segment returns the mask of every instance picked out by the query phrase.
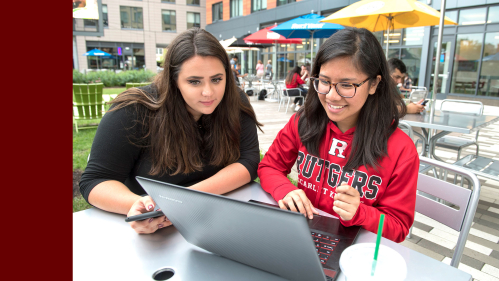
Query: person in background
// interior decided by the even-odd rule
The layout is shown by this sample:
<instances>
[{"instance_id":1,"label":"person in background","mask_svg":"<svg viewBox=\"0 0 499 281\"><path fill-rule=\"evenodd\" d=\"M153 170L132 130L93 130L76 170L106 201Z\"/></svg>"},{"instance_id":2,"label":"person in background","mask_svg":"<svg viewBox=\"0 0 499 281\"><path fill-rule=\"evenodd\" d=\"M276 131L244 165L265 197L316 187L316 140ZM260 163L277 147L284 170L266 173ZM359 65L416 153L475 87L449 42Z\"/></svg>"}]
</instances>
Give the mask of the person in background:
<instances>
[{"instance_id":1,"label":"person in background","mask_svg":"<svg viewBox=\"0 0 499 281\"><path fill-rule=\"evenodd\" d=\"M310 65L308 64L306 64L301 66L301 71L300 76L301 74L301 79L304 81L309 78L310 69Z\"/></svg>"},{"instance_id":2,"label":"person in background","mask_svg":"<svg viewBox=\"0 0 499 281\"><path fill-rule=\"evenodd\" d=\"M396 88L400 96L404 99L404 95L400 91L400 87L403 81L404 75L407 72L405 64L401 60L397 58L392 58L388 60L388 66L390 73L390 75L397 86ZM420 113L425 110L425 106L421 104L424 100L424 98L416 103L410 102L406 105L407 107L406 112L410 114Z\"/></svg>"},{"instance_id":3,"label":"person in background","mask_svg":"<svg viewBox=\"0 0 499 281\"><path fill-rule=\"evenodd\" d=\"M265 72L264 71L264 66L261 60L258 60L258 62L255 68L256 70L256 76L259 78L263 77Z\"/></svg>"},{"instance_id":4,"label":"person in background","mask_svg":"<svg viewBox=\"0 0 499 281\"><path fill-rule=\"evenodd\" d=\"M234 55L230 61L231 68L235 70L236 68L236 66L238 62L238 56L236 55Z\"/></svg>"},{"instance_id":5,"label":"person in background","mask_svg":"<svg viewBox=\"0 0 499 281\"><path fill-rule=\"evenodd\" d=\"M299 90L292 91L288 91L288 95L291 96L303 96L304 98L295 98L293 103L291 105L292 109L293 107L295 111L298 111L301 106L307 94L307 90L301 87L303 86L301 85L307 83L301 79L300 75L301 69L297 66L288 72L285 82L285 84L287 89L296 88Z\"/></svg>"},{"instance_id":6,"label":"person in background","mask_svg":"<svg viewBox=\"0 0 499 281\"><path fill-rule=\"evenodd\" d=\"M273 76L271 60L268 60L267 64L265 68L265 77L270 80L272 80L272 76Z\"/></svg>"},{"instance_id":7,"label":"person in background","mask_svg":"<svg viewBox=\"0 0 499 281\"><path fill-rule=\"evenodd\" d=\"M242 77L243 78L249 75L247 73L245 74L241 74L241 64L238 63L236 66L236 80L240 81L239 80L238 77ZM244 89L245 85L245 80L242 80L242 83L239 82L239 87L242 89Z\"/></svg>"},{"instance_id":8,"label":"person in background","mask_svg":"<svg viewBox=\"0 0 499 281\"><path fill-rule=\"evenodd\" d=\"M376 234L380 215L385 214L382 236L396 242L403 242L414 220L419 163L419 155L413 142L408 135L398 128L399 118L404 115L406 106L396 91L395 83L390 76L382 47L374 35L368 29L347 27L335 33L320 46L311 73L311 86L304 106L292 116L284 128L280 131L259 165L258 173L262 188L278 202L280 208L302 213L310 220L320 209L339 218L340 223L345 226L358 225ZM293 167L298 168L298 182L296 187L286 178Z\"/></svg>"},{"instance_id":9,"label":"person in background","mask_svg":"<svg viewBox=\"0 0 499 281\"><path fill-rule=\"evenodd\" d=\"M111 101L112 105L99 124L92 146L88 164L79 183L81 193L88 203L105 211L132 216L153 211L155 204L147 194L137 181L136 175L191 188L209 193L222 194L233 190L255 179L260 156L257 128L261 126L245 94L236 88L227 53L215 37L203 29L192 28L179 34L172 42L163 64L165 68L148 87L130 88ZM138 233L151 233L172 224L166 216L131 223L131 227Z\"/></svg>"}]
</instances>

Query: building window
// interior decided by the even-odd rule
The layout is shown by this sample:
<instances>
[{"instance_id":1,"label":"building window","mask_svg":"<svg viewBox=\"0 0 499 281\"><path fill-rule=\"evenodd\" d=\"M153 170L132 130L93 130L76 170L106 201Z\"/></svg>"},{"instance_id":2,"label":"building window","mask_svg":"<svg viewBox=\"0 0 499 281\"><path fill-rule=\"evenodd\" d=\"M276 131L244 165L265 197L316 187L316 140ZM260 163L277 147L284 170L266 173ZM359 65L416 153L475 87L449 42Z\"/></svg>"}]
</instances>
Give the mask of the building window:
<instances>
[{"instance_id":1,"label":"building window","mask_svg":"<svg viewBox=\"0 0 499 281\"><path fill-rule=\"evenodd\" d=\"M243 14L243 1L241 0L231 0L230 3L230 18L242 16Z\"/></svg>"},{"instance_id":2,"label":"building window","mask_svg":"<svg viewBox=\"0 0 499 281\"><path fill-rule=\"evenodd\" d=\"M121 28L128 29L143 29L143 15L142 8L140 7L136 7L120 6Z\"/></svg>"},{"instance_id":3,"label":"building window","mask_svg":"<svg viewBox=\"0 0 499 281\"><path fill-rule=\"evenodd\" d=\"M223 2L218 2L220 3L213 4L212 7L212 22L220 21L223 20Z\"/></svg>"},{"instance_id":4,"label":"building window","mask_svg":"<svg viewBox=\"0 0 499 281\"><path fill-rule=\"evenodd\" d=\"M456 10L452 11L445 11L445 16L449 18L453 21L457 23L458 21L458 11ZM450 26L455 26L453 25L447 25Z\"/></svg>"},{"instance_id":5,"label":"building window","mask_svg":"<svg viewBox=\"0 0 499 281\"><path fill-rule=\"evenodd\" d=\"M188 5L195 5L199 6L200 4L200 0L187 0L186 3Z\"/></svg>"},{"instance_id":6,"label":"building window","mask_svg":"<svg viewBox=\"0 0 499 281\"><path fill-rule=\"evenodd\" d=\"M193 27L200 27L200 13L188 12L187 13L187 29L189 29Z\"/></svg>"},{"instance_id":7,"label":"building window","mask_svg":"<svg viewBox=\"0 0 499 281\"><path fill-rule=\"evenodd\" d=\"M488 18L487 23L499 23L499 6L492 6L494 7L489 7Z\"/></svg>"},{"instance_id":8,"label":"building window","mask_svg":"<svg viewBox=\"0 0 499 281\"><path fill-rule=\"evenodd\" d=\"M291 3L296 2L296 0L277 0L276 3L277 6L279 6Z\"/></svg>"},{"instance_id":9,"label":"building window","mask_svg":"<svg viewBox=\"0 0 499 281\"><path fill-rule=\"evenodd\" d=\"M83 19L85 29L86 28L97 28L98 20L92 19Z\"/></svg>"},{"instance_id":10,"label":"building window","mask_svg":"<svg viewBox=\"0 0 499 281\"><path fill-rule=\"evenodd\" d=\"M486 12L487 8L478 8L474 9L465 9L461 10L460 9L458 25L468 25L485 24L486 14Z\"/></svg>"},{"instance_id":11,"label":"building window","mask_svg":"<svg viewBox=\"0 0 499 281\"><path fill-rule=\"evenodd\" d=\"M84 27L87 28L94 28L97 32L98 20L94 19L83 19ZM102 15L103 27L108 27L108 17L107 6L106 4L102 4Z\"/></svg>"},{"instance_id":12,"label":"building window","mask_svg":"<svg viewBox=\"0 0 499 281\"><path fill-rule=\"evenodd\" d=\"M478 85L478 95L485 96L499 96L499 77L498 73L499 65L499 31L494 33L487 33L485 39L485 43L482 61L480 77L480 81Z\"/></svg>"},{"instance_id":13,"label":"building window","mask_svg":"<svg viewBox=\"0 0 499 281\"><path fill-rule=\"evenodd\" d=\"M162 10L162 30L165 31L171 31L175 32L176 30L176 12L172 10Z\"/></svg>"},{"instance_id":14,"label":"building window","mask_svg":"<svg viewBox=\"0 0 499 281\"><path fill-rule=\"evenodd\" d=\"M483 34L458 34L457 37L455 53L450 92L475 95L475 89L478 72L478 68L483 41Z\"/></svg>"},{"instance_id":15,"label":"building window","mask_svg":"<svg viewBox=\"0 0 499 281\"><path fill-rule=\"evenodd\" d=\"M251 11L252 13L258 11L262 10L266 10L267 6L267 0L252 0L251 5Z\"/></svg>"},{"instance_id":16,"label":"building window","mask_svg":"<svg viewBox=\"0 0 499 281\"><path fill-rule=\"evenodd\" d=\"M104 27L108 27L108 13L107 4L102 4L102 17L103 25Z\"/></svg>"},{"instance_id":17,"label":"building window","mask_svg":"<svg viewBox=\"0 0 499 281\"><path fill-rule=\"evenodd\" d=\"M175 0L161 0L162 3L175 3Z\"/></svg>"}]
</instances>

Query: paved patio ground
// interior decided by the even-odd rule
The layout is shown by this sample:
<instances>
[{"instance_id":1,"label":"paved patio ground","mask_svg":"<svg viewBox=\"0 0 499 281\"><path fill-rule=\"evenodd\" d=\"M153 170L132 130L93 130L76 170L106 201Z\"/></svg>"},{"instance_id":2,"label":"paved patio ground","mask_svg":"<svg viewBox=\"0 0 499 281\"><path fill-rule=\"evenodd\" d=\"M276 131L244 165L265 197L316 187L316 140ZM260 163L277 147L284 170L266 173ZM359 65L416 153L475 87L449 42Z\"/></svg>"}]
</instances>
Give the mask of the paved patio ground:
<instances>
[{"instance_id":1,"label":"paved patio ground","mask_svg":"<svg viewBox=\"0 0 499 281\"><path fill-rule=\"evenodd\" d=\"M480 178L482 189L479 203L474 220L459 267L462 270L471 274L475 280L485 281L490 280L499 281L499 182ZM449 264L457 241L458 233L451 229L423 215L416 213L412 237L402 242L403 245L437 260ZM282 108L278 113L278 102L256 101L251 97L250 101L260 122L264 124L264 133L259 132L260 149L265 152L270 146L278 133L288 121L294 112L291 108L285 113L286 108ZM480 155L499 160L499 122L498 122L480 130L479 135ZM437 151L437 155L443 158L446 162L453 163L456 159L456 152L442 149ZM499 115L499 107L485 106L484 114L491 115ZM476 148L472 146L463 151L461 155L473 154ZM291 171L291 177L297 179L296 171ZM470 138L474 135L452 134Z\"/></svg>"}]
</instances>

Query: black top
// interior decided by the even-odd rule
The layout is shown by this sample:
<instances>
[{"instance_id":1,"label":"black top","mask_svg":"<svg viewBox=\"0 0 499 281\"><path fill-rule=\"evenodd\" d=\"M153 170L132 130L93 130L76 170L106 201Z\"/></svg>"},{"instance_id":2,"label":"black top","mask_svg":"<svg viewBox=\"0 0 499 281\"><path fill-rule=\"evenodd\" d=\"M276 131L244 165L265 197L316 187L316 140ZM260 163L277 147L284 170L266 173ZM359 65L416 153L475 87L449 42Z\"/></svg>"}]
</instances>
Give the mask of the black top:
<instances>
[{"instance_id":1,"label":"black top","mask_svg":"<svg viewBox=\"0 0 499 281\"><path fill-rule=\"evenodd\" d=\"M98 127L92 146L89 160L80 182L80 192L87 202L90 191L99 183L110 180L115 180L123 183L135 194L142 195L146 193L134 177L139 176L183 186L190 186L214 175L224 167L217 167L209 165L205 165L203 170L187 174L179 174L172 176L167 174L152 176L149 173L152 164L149 147L140 146L140 143L148 143L147 138L144 142L138 141L145 133L142 125L139 121L147 110L142 104L135 106L127 106L115 111L107 112L102 119ZM257 170L260 158L256 123L246 114L241 112L240 158L235 163L241 163L249 172L253 181L257 176ZM148 86L140 88L155 95L155 88ZM249 102L244 92L240 91L241 99L249 105ZM207 163L204 158L202 163Z\"/></svg>"}]
</instances>

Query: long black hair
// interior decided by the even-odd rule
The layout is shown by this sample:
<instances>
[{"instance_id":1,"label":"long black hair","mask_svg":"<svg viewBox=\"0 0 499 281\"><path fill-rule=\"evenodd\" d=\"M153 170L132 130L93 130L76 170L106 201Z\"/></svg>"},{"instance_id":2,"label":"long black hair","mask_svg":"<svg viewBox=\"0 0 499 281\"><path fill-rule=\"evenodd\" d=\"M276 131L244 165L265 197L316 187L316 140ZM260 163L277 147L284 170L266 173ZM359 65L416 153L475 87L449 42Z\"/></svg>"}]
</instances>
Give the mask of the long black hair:
<instances>
[{"instance_id":1,"label":"long black hair","mask_svg":"<svg viewBox=\"0 0 499 281\"><path fill-rule=\"evenodd\" d=\"M396 90L395 84L389 74L387 63L382 47L374 35L369 31L363 28L346 28L337 32L324 42L317 53L310 77L318 77L322 65L335 58L344 57L349 57L356 68L370 77L368 87L375 83L377 75L381 76L381 80L377 86L375 94L369 95L359 114L350 155L344 169L351 170L364 165L369 169L369 165L376 170L382 157L387 155L387 143L390 136L398 126L399 118L405 115L406 107ZM300 138L309 153L319 156L319 145L325 134L329 120L328 116L324 109L314 88L310 87L304 105L297 114L299 117L298 130Z\"/></svg>"},{"instance_id":2,"label":"long black hair","mask_svg":"<svg viewBox=\"0 0 499 281\"><path fill-rule=\"evenodd\" d=\"M300 76L301 68L299 66L295 66L297 67L292 68L288 73L286 77L285 82L287 84L291 84L293 81L293 77L295 73L299 76Z\"/></svg>"}]
</instances>

